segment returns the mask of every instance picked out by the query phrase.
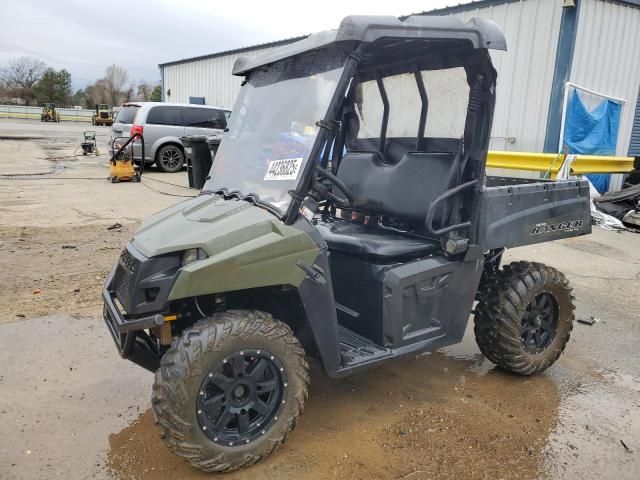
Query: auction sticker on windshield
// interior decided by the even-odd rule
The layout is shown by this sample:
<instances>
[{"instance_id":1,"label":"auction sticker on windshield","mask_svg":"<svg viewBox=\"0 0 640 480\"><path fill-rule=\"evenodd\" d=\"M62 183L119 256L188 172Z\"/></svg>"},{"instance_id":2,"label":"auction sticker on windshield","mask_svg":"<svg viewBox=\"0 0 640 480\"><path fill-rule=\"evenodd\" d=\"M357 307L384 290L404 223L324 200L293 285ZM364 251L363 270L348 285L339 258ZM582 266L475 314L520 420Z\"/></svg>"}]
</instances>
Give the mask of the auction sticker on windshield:
<instances>
[{"instance_id":1,"label":"auction sticker on windshield","mask_svg":"<svg viewBox=\"0 0 640 480\"><path fill-rule=\"evenodd\" d=\"M264 177L264 181L271 180L295 180L297 177L304 158L291 158L285 159L271 160L268 165L267 171Z\"/></svg>"}]
</instances>

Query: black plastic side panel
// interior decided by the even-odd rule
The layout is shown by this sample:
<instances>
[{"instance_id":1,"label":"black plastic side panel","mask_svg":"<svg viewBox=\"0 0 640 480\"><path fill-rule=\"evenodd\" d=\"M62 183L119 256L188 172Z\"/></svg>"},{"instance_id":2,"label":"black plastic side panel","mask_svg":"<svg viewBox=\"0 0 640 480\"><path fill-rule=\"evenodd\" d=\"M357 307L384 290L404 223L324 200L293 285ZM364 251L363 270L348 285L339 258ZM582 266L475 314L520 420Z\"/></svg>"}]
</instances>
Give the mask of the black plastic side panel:
<instances>
[{"instance_id":1,"label":"black plastic side panel","mask_svg":"<svg viewBox=\"0 0 640 480\"><path fill-rule=\"evenodd\" d=\"M482 259L467 262L451 261L439 255L390 268L385 278L383 289L383 319L385 344L397 349L420 342L441 338L441 345L457 343L462 339L483 269Z\"/></svg>"},{"instance_id":2,"label":"black plastic side panel","mask_svg":"<svg viewBox=\"0 0 640 480\"><path fill-rule=\"evenodd\" d=\"M338 326L332 281L332 273L329 266L327 245L315 227L306 220L300 216L293 226L307 233L320 248L319 254L313 264L302 267L304 271L311 269L322 276L318 278L311 278L308 274L298 288L298 293L305 310L307 322L313 336L325 372L330 376L335 376L341 366L341 358L338 339Z\"/></svg>"},{"instance_id":3,"label":"black plastic side panel","mask_svg":"<svg viewBox=\"0 0 640 480\"><path fill-rule=\"evenodd\" d=\"M385 345L384 340L382 322L382 285L385 274L391 265L372 263L364 259L333 250L330 255L330 261L337 309L338 323L346 327L350 330L369 339L379 345Z\"/></svg>"},{"instance_id":4,"label":"black plastic side panel","mask_svg":"<svg viewBox=\"0 0 640 480\"><path fill-rule=\"evenodd\" d=\"M321 283L307 276L298 288L299 295L305 310L307 321L314 338L325 372L331 376L340 369L341 361L338 340L338 327L331 275L326 249L322 249L314 263L314 267L319 268L325 273L323 275L325 282Z\"/></svg>"},{"instance_id":5,"label":"black plastic side panel","mask_svg":"<svg viewBox=\"0 0 640 480\"><path fill-rule=\"evenodd\" d=\"M505 180L506 185L485 188L481 193L480 212L478 224L478 243L484 251L495 248L514 247L544 242L587 234L591 233L589 191L588 182L583 180L572 180L553 182L543 181L532 183L525 178L521 184ZM497 181L489 180L488 185L495 185Z\"/></svg>"}]
</instances>

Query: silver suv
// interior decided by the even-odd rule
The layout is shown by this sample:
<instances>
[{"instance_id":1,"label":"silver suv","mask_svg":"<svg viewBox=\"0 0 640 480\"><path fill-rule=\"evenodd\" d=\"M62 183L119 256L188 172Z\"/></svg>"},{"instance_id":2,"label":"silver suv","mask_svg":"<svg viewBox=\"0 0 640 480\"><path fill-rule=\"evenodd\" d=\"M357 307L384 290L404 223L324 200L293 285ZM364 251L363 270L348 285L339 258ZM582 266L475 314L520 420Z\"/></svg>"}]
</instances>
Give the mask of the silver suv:
<instances>
[{"instance_id":1,"label":"silver suv","mask_svg":"<svg viewBox=\"0 0 640 480\"><path fill-rule=\"evenodd\" d=\"M112 127L111 139L109 143L110 148L114 138L121 137L129 137L135 133L141 133L144 139L145 149L145 164L149 165L155 162L158 168L165 172L176 172L182 169L185 158L184 151L180 138L186 135L212 135L224 131L231 113L230 109L201 105L152 102L134 102L124 104L119 111ZM141 154L140 145L136 142L134 146L134 155L139 158Z\"/></svg>"}]
</instances>

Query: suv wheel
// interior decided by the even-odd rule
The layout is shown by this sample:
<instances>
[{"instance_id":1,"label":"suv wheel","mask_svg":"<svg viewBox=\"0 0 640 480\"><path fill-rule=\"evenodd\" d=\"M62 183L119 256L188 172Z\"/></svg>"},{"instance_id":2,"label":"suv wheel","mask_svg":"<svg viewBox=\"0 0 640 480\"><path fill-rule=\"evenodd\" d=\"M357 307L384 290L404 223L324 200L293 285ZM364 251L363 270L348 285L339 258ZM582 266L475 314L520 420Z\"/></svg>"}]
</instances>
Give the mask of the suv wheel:
<instances>
[{"instance_id":1,"label":"suv wheel","mask_svg":"<svg viewBox=\"0 0 640 480\"><path fill-rule=\"evenodd\" d=\"M168 145L163 147L158 151L157 156L156 163L159 169L164 172L173 173L180 171L184 163L184 154L178 146L174 145Z\"/></svg>"},{"instance_id":2,"label":"suv wheel","mask_svg":"<svg viewBox=\"0 0 640 480\"><path fill-rule=\"evenodd\" d=\"M574 309L572 290L563 274L557 270L540 263L514 262L504 268L490 284L480 294L475 316L475 334L477 343L482 353L491 361L504 370L523 375L530 375L544 371L558 359L568 342L573 325Z\"/></svg>"},{"instance_id":3,"label":"suv wheel","mask_svg":"<svg viewBox=\"0 0 640 480\"><path fill-rule=\"evenodd\" d=\"M218 313L199 321L176 339L161 361L161 366L156 373L152 399L152 409L164 442L171 451L194 466L208 472L225 472L252 465L269 454L285 441L287 435L294 427L306 399L309 379L304 350L289 327L266 313L253 310L239 310Z\"/></svg>"}]
</instances>

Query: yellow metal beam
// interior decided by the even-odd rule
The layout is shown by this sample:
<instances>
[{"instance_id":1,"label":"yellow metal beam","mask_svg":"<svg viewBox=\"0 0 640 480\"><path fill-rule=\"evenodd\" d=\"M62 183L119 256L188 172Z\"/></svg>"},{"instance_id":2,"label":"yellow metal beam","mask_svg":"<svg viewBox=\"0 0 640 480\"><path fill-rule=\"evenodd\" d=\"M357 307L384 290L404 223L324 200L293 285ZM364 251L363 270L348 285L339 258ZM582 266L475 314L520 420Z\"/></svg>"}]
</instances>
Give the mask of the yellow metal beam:
<instances>
[{"instance_id":1,"label":"yellow metal beam","mask_svg":"<svg viewBox=\"0 0 640 480\"><path fill-rule=\"evenodd\" d=\"M571 166L572 171L577 174L600 173L625 173L630 171L633 169L634 157L612 157L604 156L582 155L578 155Z\"/></svg>"},{"instance_id":2,"label":"yellow metal beam","mask_svg":"<svg viewBox=\"0 0 640 480\"><path fill-rule=\"evenodd\" d=\"M564 155L542 153L503 151L489 151L487 159L487 167L509 169L545 172L549 171L553 179L564 162Z\"/></svg>"},{"instance_id":3,"label":"yellow metal beam","mask_svg":"<svg viewBox=\"0 0 640 480\"><path fill-rule=\"evenodd\" d=\"M495 151L488 151L487 167L544 172L549 172L550 178L555 178L565 159L563 154L534 153L530 152ZM577 174L600 173L626 173L633 169L633 157L596 156L592 155L577 155L571 166L572 173Z\"/></svg>"}]
</instances>

